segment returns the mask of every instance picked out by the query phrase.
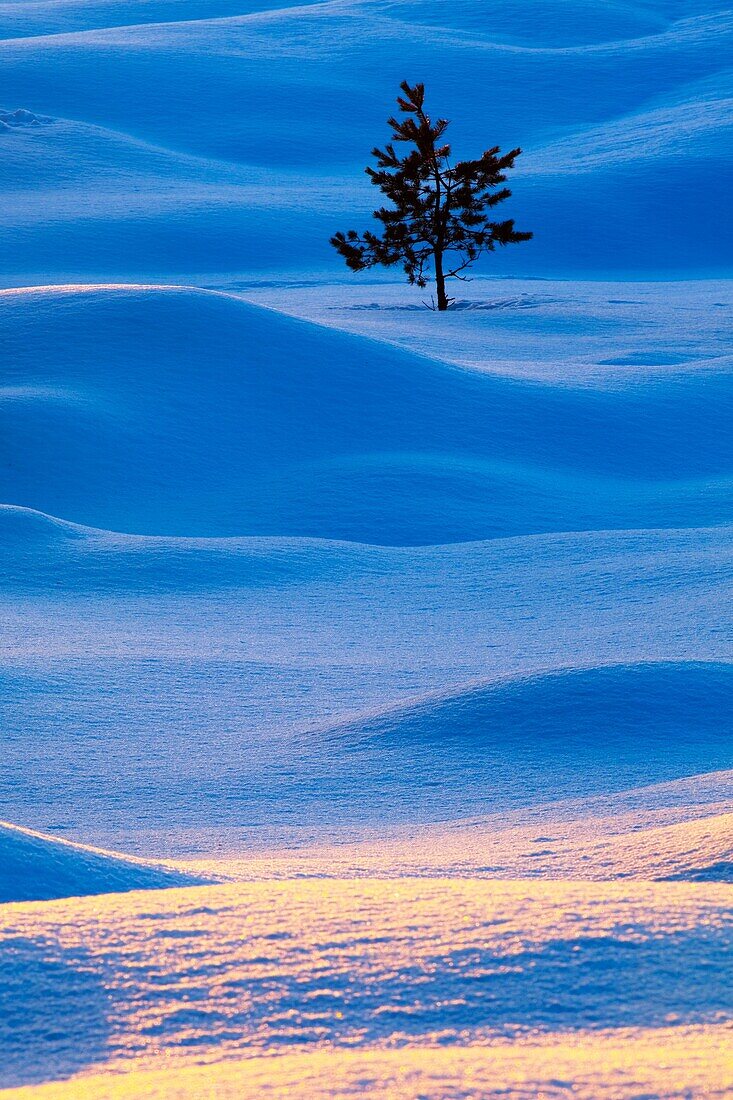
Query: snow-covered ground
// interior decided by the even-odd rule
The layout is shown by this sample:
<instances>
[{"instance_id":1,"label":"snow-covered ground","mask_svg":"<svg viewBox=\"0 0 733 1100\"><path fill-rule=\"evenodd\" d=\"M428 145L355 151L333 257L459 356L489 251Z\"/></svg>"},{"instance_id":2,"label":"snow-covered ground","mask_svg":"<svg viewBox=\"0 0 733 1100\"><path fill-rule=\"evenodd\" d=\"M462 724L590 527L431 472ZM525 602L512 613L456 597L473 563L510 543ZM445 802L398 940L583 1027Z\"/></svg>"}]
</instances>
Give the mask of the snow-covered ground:
<instances>
[{"instance_id":1,"label":"snow-covered ground","mask_svg":"<svg viewBox=\"0 0 733 1100\"><path fill-rule=\"evenodd\" d=\"M219 1096L213 1062L235 1075L224 1095L236 1093L236 1066L225 1066L246 1050L269 1094L289 1095L278 1054L305 1055L304 1075L311 1076L313 1054L320 1054L320 1079L313 1092L324 1097L334 1085L329 1066L353 1079L335 1095L361 1095L348 1063L360 1054L367 1084L373 1071L364 1055L393 1057L380 1070L388 1080L415 1067L410 1059L432 1047L425 1073L416 1073L411 1087L385 1088L385 1095L455 1095L445 1054L464 1059L457 1096L499 1095L506 1081L525 1062L522 1096L562 1095L563 1069L570 1059L561 1047L575 1048L579 1063L563 1084L568 1092L576 1076L581 1097L638 1096L641 1087L663 1080L666 1095L726 1095L733 1084L726 1023L732 1012L730 886L673 883L542 883L404 879L399 882L311 880L147 892L7 907L15 942L2 981L12 997L2 1029L8 1052L1 1069L5 1085L35 1082L76 1071L104 1057L112 1070L137 1072L121 1085L124 1095L149 1096L144 1071L167 1065L163 1096ZM101 1097L115 1094L109 1080L71 1081L65 1088L42 1089L36 1095ZM198 1093L187 1072L192 1063L207 1064L208 1084ZM49 1013L64 1014L68 1025L45 1035ZM648 1046L653 1035L660 1047L636 1064L637 1047ZM603 1055L615 1047L617 1064L609 1081ZM546 1040L553 1033L560 1047L556 1070ZM498 1056L495 1080L480 1080ZM33 1046L39 1057L30 1068L24 1055ZM476 1064L465 1064L465 1054L479 1052Z\"/></svg>"},{"instance_id":2,"label":"snow-covered ground","mask_svg":"<svg viewBox=\"0 0 733 1100\"><path fill-rule=\"evenodd\" d=\"M167 885L165 875L229 884L5 907L6 1086L64 1079L48 1096L92 1095L114 1095L113 1073L134 1096L205 1095L193 1065L205 1062L212 1095L275 1094L325 1095L338 1074L337 1095L537 1095L619 1096L726 1095L731 945L731 598L729 334L715 312L728 309L728 284L622 285L477 282L467 292L482 307L456 311L436 338L436 315L393 308L411 298L393 286L241 287L220 291L128 286L9 291L2 297L5 342L3 564L4 816L45 835L5 832L2 895L17 900ZM55 835L160 862L136 864L52 840ZM150 946L150 920L166 951ZM57 997L70 1006L59 1026Z\"/></svg>"},{"instance_id":3,"label":"snow-covered ground","mask_svg":"<svg viewBox=\"0 0 733 1100\"><path fill-rule=\"evenodd\" d=\"M300 5L251 0L25 0L0 5L0 588L0 1093L11 1098L203 1097L608 1098L731 1096L733 989L733 330L731 326L731 13L715 0L590 3L568 0L334 0ZM348 278L327 246L330 233L367 218L374 197L361 171L402 78L425 79L461 153L495 141L521 145L510 212L536 239L490 260L444 316L423 308L426 294L382 278Z\"/></svg>"},{"instance_id":4,"label":"snow-covered ground","mask_svg":"<svg viewBox=\"0 0 733 1100\"><path fill-rule=\"evenodd\" d=\"M338 266L327 241L331 231L372 210L373 194L362 171L372 147L386 135L385 121L401 79L426 80L435 111L451 119L456 151L497 143L526 150L516 174L514 209L537 234L532 245L493 258L496 271L562 275L728 275L733 237L727 211L733 111L730 63L733 17L721 0L392 0L336 0L307 4L222 0L25 0L0 5L3 77L0 109L25 109L54 122L0 133L3 210L0 222L0 272L6 284L109 279L186 281L199 272L335 272Z\"/></svg>"}]
</instances>

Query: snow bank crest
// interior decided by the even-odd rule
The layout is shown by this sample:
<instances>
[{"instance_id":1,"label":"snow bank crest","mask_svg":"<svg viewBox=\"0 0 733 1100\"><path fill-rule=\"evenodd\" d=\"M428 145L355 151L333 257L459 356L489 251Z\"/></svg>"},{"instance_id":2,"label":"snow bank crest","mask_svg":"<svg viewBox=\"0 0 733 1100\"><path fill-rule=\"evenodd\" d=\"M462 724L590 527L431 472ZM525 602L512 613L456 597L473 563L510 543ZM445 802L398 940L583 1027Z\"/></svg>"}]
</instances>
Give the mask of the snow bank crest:
<instances>
[{"instance_id":1,"label":"snow bank crest","mask_svg":"<svg viewBox=\"0 0 733 1100\"><path fill-rule=\"evenodd\" d=\"M202 880L165 867L63 840L0 821L0 903L77 897L135 890L200 885Z\"/></svg>"}]
</instances>

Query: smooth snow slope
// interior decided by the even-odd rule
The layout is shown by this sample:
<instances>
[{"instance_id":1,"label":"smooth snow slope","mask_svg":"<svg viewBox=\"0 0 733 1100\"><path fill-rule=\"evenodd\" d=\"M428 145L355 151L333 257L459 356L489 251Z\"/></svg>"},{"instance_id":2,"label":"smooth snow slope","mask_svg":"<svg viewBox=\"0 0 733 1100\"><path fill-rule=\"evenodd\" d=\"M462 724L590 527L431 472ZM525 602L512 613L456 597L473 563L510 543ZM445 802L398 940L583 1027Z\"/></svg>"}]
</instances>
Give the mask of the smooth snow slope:
<instances>
[{"instance_id":1,"label":"smooth snow slope","mask_svg":"<svg viewBox=\"0 0 733 1100\"><path fill-rule=\"evenodd\" d=\"M5 766L0 789L10 819L39 828L61 825L88 842L179 855L286 836L294 826L308 836L489 813L672 780L729 767L732 699L729 592L733 566L730 528L552 535L441 547L384 548L302 539L195 540L134 537L91 531L14 508L3 511Z\"/></svg>"},{"instance_id":2,"label":"smooth snow slope","mask_svg":"<svg viewBox=\"0 0 733 1100\"><path fill-rule=\"evenodd\" d=\"M504 376L501 372L465 370L377 342L298 322L226 295L178 288L132 287L85 288L69 287L0 293L0 352L6 365L0 394L0 500L92 526L140 534L214 536L306 536L384 544L426 544L563 530L703 526L728 519L733 491L732 384L726 358L673 365L665 371L610 370L582 386Z\"/></svg>"},{"instance_id":3,"label":"smooth snow slope","mask_svg":"<svg viewBox=\"0 0 733 1100\"><path fill-rule=\"evenodd\" d=\"M85 841L178 855L264 841L368 831L378 825L456 819L681 780L730 766L730 528L718 525L729 516L731 398L725 286L679 284L673 296L647 285L635 305L617 285L579 292L566 284L544 284L540 294L508 284L509 298L476 285L470 307L447 318L465 366L419 355L401 344L447 357L450 340L430 342L434 317L407 311L397 340L394 309L364 309L364 293L332 310L326 291L293 293L289 308L327 323L307 324L227 295L182 288L78 287L20 290L0 294L7 368L3 392L2 601L6 639L2 660L7 729L12 733L2 791L11 819L39 828L62 826ZM376 306L394 305L394 294L379 290ZM337 323L359 328L359 336L335 331ZM538 361L533 374L524 367L535 347ZM280 305L283 291L257 294Z\"/></svg>"},{"instance_id":4,"label":"smooth snow slope","mask_svg":"<svg viewBox=\"0 0 733 1100\"><path fill-rule=\"evenodd\" d=\"M397 283L376 285L365 282L345 288L327 284L294 286L286 283L256 286L237 279L222 281L218 288L237 293L249 301L319 324L376 339L428 357L500 377L558 385L622 390L641 383L693 373L706 378L706 372L729 373L733 362L733 294L728 280L669 281L664 283L506 279L476 278L453 288L454 307L442 317L425 308L426 291L411 290Z\"/></svg>"},{"instance_id":5,"label":"smooth snow slope","mask_svg":"<svg viewBox=\"0 0 733 1100\"><path fill-rule=\"evenodd\" d=\"M339 263L327 243L331 232L365 219L375 198L362 171L372 146L386 137L386 123L400 79L427 79L435 112L452 118L456 152L469 154L495 143L523 146L511 212L537 233L534 242L491 259L490 270L540 273L699 274L729 273L733 243L724 210L731 159L731 15L720 2L674 3L658 0L630 3L530 0L526 3L342 0L300 6L228 5L74 2L0 5L0 53L3 71L2 107L22 107L56 120L46 126L1 132L0 176L5 199L0 239L0 271L7 282L94 279L209 272L336 271Z\"/></svg>"},{"instance_id":6,"label":"smooth snow slope","mask_svg":"<svg viewBox=\"0 0 733 1100\"><path fill-rule=\"evenodd\" d=\"M342 838L336 843L297 847L289 845L239 856L186 860L185 868L216 878L236 881L281 880L297 877L402 879L406 877L580 880L638 879L646 881L733 882L733 815L730 811L733 771L700 775L611 794L566 799L524 809L509 810L416 828L410 825L382 829L373 836L350 843Z\"/></svg>"},{"instance_id":7,"label":"smooth snow slope","mask_svg":"<svg viewBox=\"0 0 733 1100\"><path fill-rule=\"evenodd\" d=\"M199 884L203 879L140 861L121 857L0 822L0 903L42 900Z\"/></svg>"},{"instance_id":8,"label":"smooth snow slope","mask_svg":"<svg viewBox=\"0 0 733 1100\"><path fill-rule=\"evenodd\" d=\"M224 18L298 6L293 0L194 0L98 0L50 0L24 0L20 3L11 1L0 4L0 37L5 38L19 38L144 24Z\"/></svg>"}]
</instances>

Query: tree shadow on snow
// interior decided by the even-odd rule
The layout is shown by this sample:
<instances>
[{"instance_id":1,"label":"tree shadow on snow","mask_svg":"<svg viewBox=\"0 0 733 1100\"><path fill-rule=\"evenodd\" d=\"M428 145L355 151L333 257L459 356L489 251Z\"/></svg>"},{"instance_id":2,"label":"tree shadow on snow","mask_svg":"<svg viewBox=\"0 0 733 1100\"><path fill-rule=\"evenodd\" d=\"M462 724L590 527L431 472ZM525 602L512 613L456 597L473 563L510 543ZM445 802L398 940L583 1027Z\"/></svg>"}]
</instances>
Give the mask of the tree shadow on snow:
<instances>
[{"instance_id":1,"label":"tree shadow on snow","mask_svg":"<svg viewBox=\"0 0 733 1100\"><path fill-rule=\"evenodd\" d=\"M554 304L559 300L547 297L536 297L525 294L501 299L487 300L453 299L449 306L449 311L457 312L466 311L492 311L508 309L530 309L549 304ZM386 303L372 302L355 304L347 307L331 307L347 312L377 311L382 312L425 312L425 308L431 309L429 302L418 303Z\"/></svg>"}]
</instances>

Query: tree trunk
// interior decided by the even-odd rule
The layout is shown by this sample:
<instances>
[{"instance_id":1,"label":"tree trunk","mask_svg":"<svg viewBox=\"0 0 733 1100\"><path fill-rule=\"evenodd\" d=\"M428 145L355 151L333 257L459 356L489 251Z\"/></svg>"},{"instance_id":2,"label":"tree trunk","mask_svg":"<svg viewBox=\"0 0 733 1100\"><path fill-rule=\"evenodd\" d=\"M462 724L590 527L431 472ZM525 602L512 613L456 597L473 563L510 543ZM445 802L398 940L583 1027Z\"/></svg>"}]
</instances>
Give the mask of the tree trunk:
<instances>
[{"instance_id":1,"label":"tree trunk","mask_svg":"<svg viewBox=\"0 0 733 1100\"><path fill-rule=\"evenodd\" d=\"M434 254L435 264L435 274L437 294L437 307L439 311L444 311L448 309L448 300L445 288L445 278L443 270L443 258L442 251L436 250Z\"/></svg>"}]
</instances>

